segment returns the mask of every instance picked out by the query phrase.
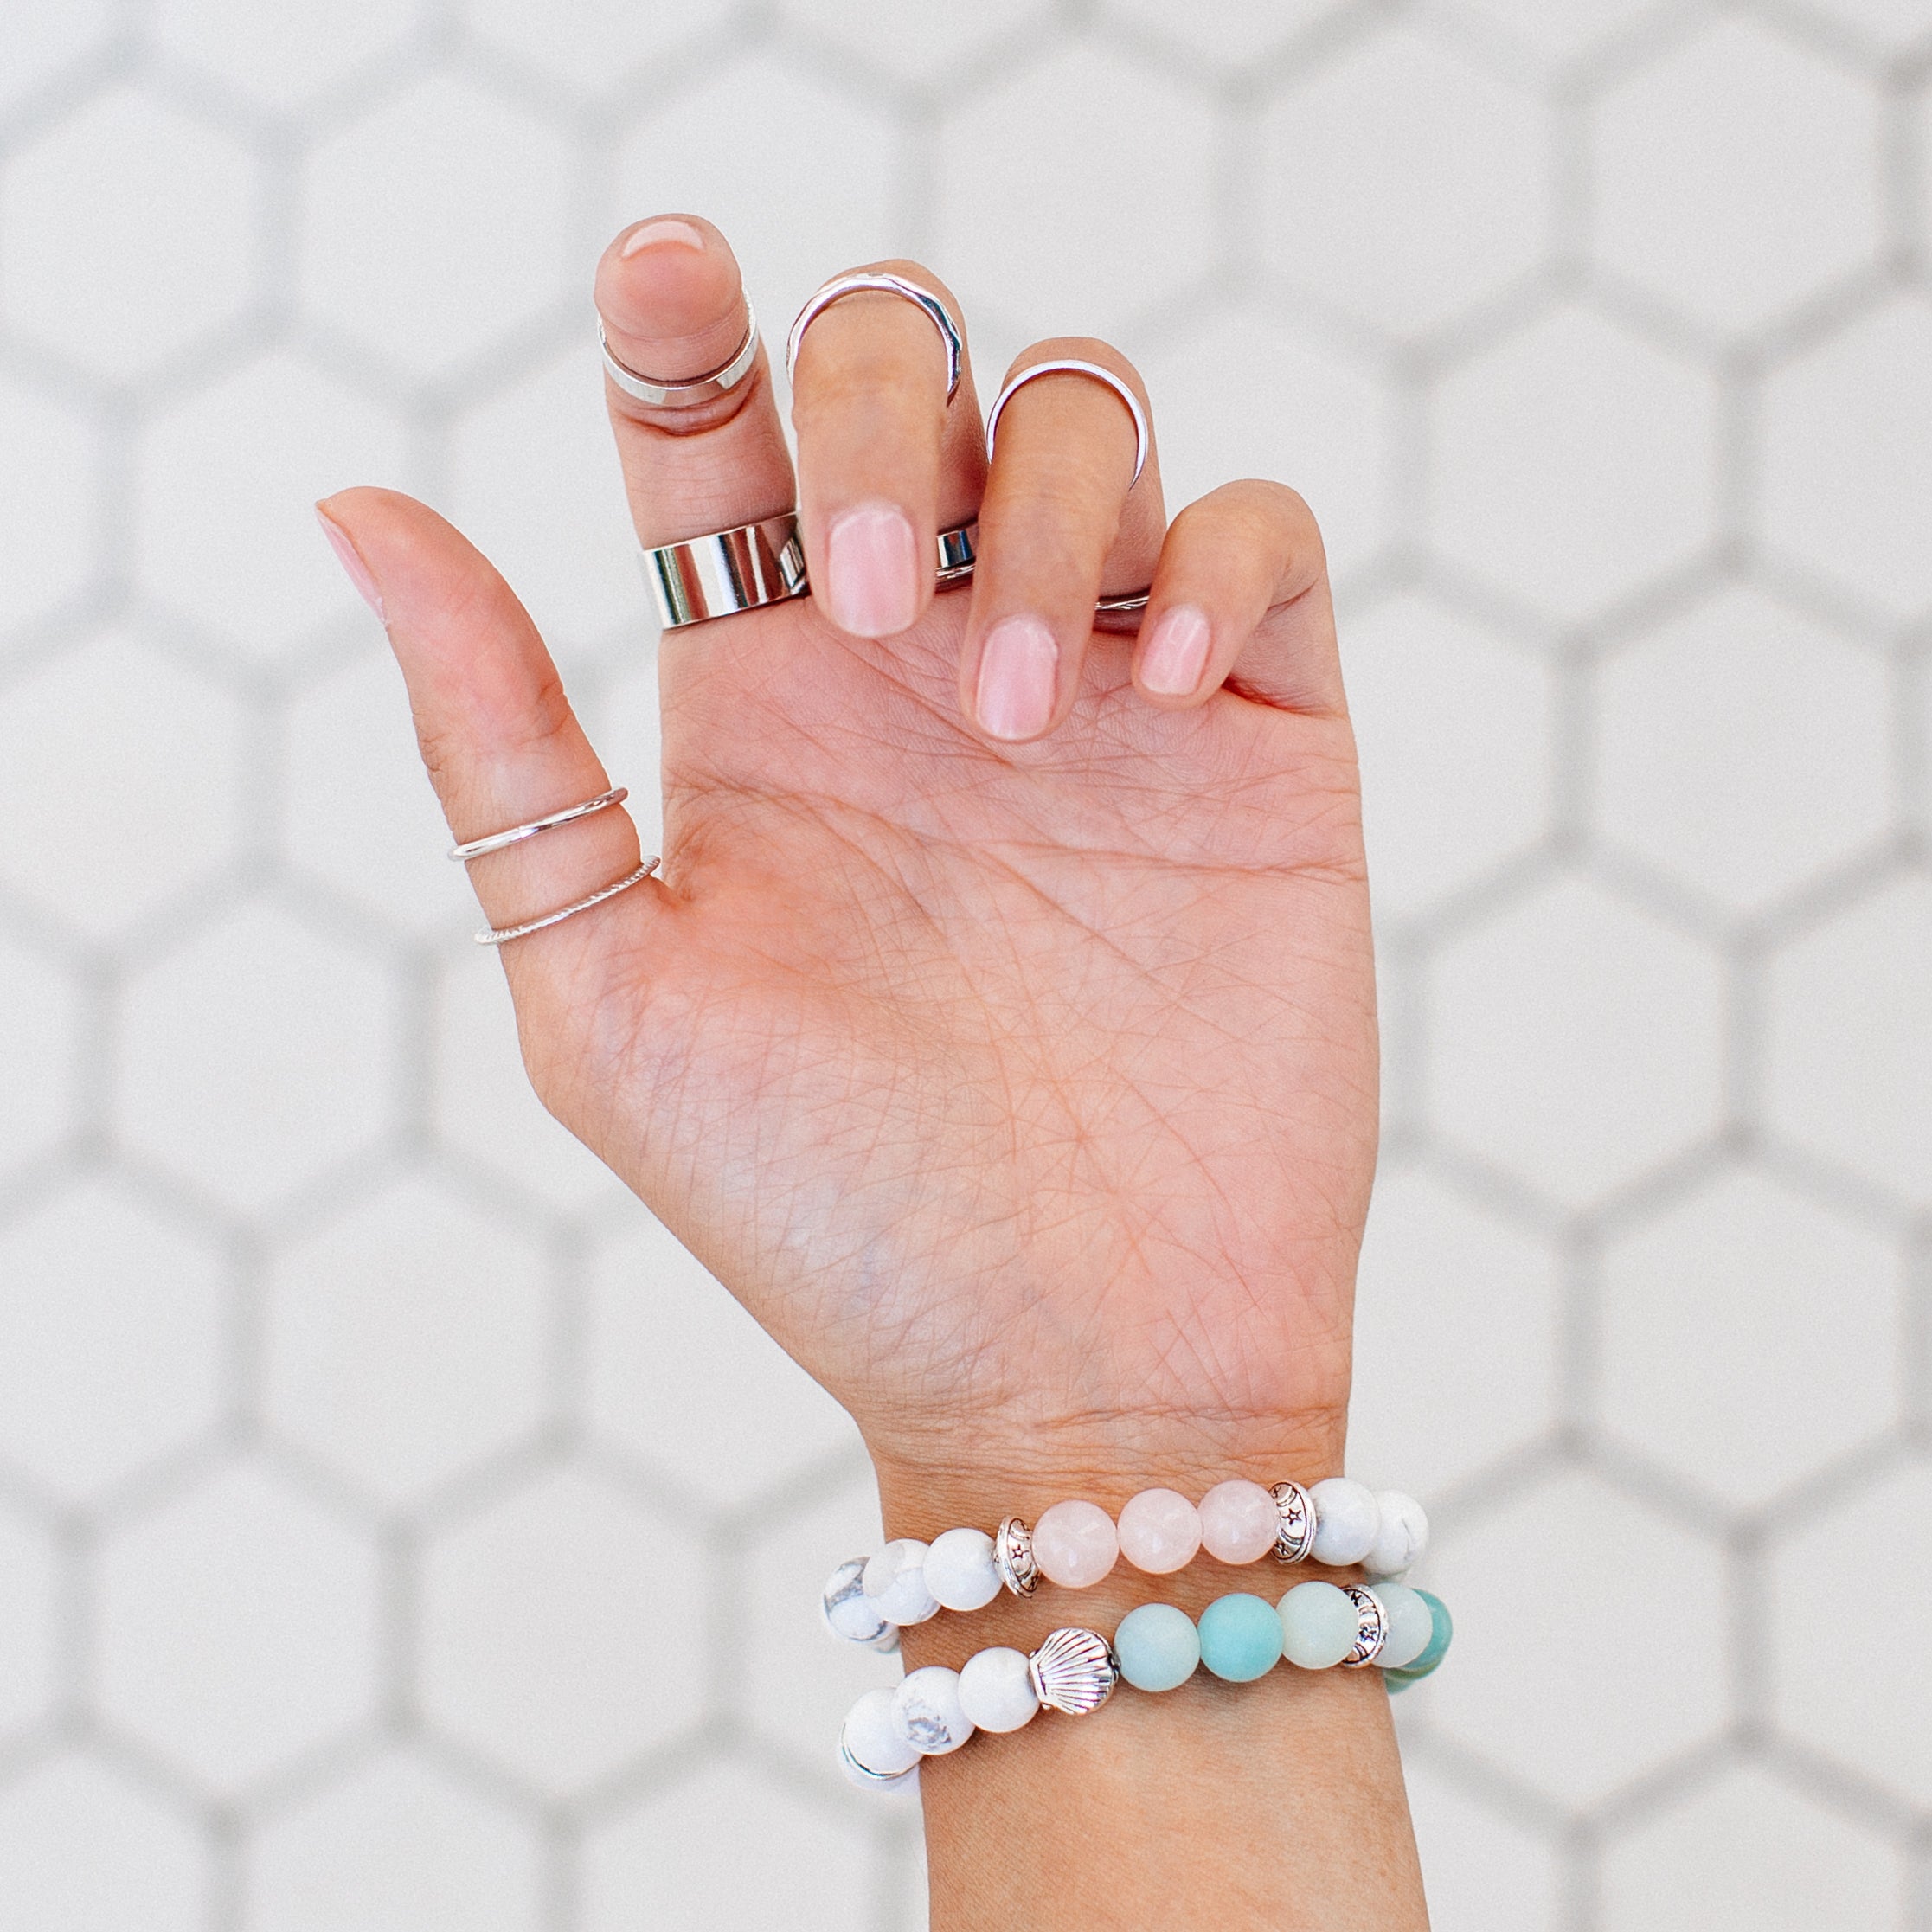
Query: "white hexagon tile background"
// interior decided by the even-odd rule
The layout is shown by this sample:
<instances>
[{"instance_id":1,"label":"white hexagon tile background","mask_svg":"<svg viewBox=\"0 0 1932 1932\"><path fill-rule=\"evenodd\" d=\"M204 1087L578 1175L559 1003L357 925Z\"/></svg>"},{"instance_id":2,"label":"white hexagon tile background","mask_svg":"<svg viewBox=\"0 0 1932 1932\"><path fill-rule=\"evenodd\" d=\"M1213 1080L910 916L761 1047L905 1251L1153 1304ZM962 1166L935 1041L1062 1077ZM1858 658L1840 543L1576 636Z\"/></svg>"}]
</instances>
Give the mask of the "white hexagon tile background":
<instances>
[{"instance_id":1,"label":"white hexagon tile background","mask_svg":"<svg viewBox=\"0 0 1932 1932\"><path fill-rule=\"evenodd\" d=\"M616 225L662 207L703 209L729 228L767 318L847 262L904 251L929 258L965 297L985 366L1043 333L1107 332L1149 373L1177 501L1236 472L1294 481L1326 523L1365 764L1386 1012L1388 1139L1364 1270L1354 1469L1424 1494L1461 1635L1453 1664L1401 1710L1440 1932L1929 1932L1932 1873L1932 0L0 0L0 1932L604 1932L922 1924L915 1820L846 1791L828 1747L850 1696L892 1666L842 1653L817 1627L821 1576L876 1531L867 1467L849 1423L525 1093L497 962L478 950L382 642L316 535L310 500L356 479L415 488L478 537L533 606L619 777L654 795L653 648L602 420L587 279Z\"/></svg>"}]
</instances>

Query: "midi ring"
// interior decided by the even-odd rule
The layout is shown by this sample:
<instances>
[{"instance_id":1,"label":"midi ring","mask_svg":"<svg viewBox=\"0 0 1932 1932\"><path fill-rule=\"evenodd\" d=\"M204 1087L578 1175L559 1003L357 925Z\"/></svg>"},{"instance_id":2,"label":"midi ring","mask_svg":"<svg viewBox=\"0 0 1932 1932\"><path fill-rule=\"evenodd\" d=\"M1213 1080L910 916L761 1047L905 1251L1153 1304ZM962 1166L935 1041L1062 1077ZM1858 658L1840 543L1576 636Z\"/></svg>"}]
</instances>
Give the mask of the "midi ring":
<instances>
[{"instance_id":1,"label":"midi ring","mask_svg":"<svg viewBox=\"0 0 1932 1932\"><path fill-rule=\"evenodd\" d=\"M943 590L971 581L976 568L977 521L939 532L938 542L940 563L935 587ZM1109 633L1129 634L1137 632L1149 600L1150 589L1101 597L1096 602L1094 629Z\"/></svg>"},{"instance_id":2,"label":"midi ring","mask_svg":"<svg viewBox=\"0 0 1932 1932\"><path fill-rule=\"evenodd\" d=\"M626 876L549 914L509 927L487 929L472 935L477 944L496 947L560 923L613 897L642 882L658 868L660 858L652 855Z\"/></svg>"},{"instance_id":3,"label":"midi ring","mask_svg":"<svg viewBox=\"0 0 1932 1932\"><path fill-rule=\"evenodd\" d=\"M727 362L709 373L686 380L660 381L642 375L618 359L609 346L602 317L598 318L597 334L605 369L613 382L629 396L654 408L686 408L716 400L735 388L750 370L755 360L759 342L756 321L748 297L746 333L741 344Z\"/></svg>"},{"instance_id":4,"label":"midi ring","mask_svg":"<svg viewBox=\"0 0 1932 1932\"><path fill-rule=\"evenodd\" d=\"M794 599L809 590L805 556L795 512L787 512L752 524L641 551L640 563L657 605L662 627L667 631Z\"/></svg>"},{"instance_id":5,"label":"midi ring","mask_svg":"<svg viewBox=\"0 0 1932 1932\"><path fill-rule=\"evenodd\" d=\"M450 860L466 863L480 857L499 850L549 830L576 821L622 803L628 796L627 786L616 786L591 799L550 814L477 839L453 845L446 855Z\"/></svg>"},{"instance_id":6,"label":"midi ring","mask_svg":"<svg viewBox=\"0 0 1932 1932\"><path fill-rule=\"evenodd\" d=\"M943 302L931 292L908 279L887 271L848 273L826 283L808 299L792 324L786 343L786 374L791 381L806 330L825 309L848 295L869 292L890 293L913 303L924 311L940 333L947 355L947 372L946 401L951 402L961 377L964 348L961 332Z\"/></svg>"},{"instance_id":7,"label":"midi ring","mask_svg":"<svg viewBox=\"0 0 1932 1932\"><path fill-rule=\"evenodd\" d=\"M985 451L989 465L993 458L998 423L1005 407L1021 388L1039 377L1056 373L1071 373L1098 381L1112 389L1126 406L1133 420L1136 439L1136 453L1129 490L1139 483L1149 453L1150 438L1146 413L1132 387L1116 373L1096 363L1074 358L1050 359L1031 365L1010 377L993 401L986 420Z\"/></svg>"}]
</instances>

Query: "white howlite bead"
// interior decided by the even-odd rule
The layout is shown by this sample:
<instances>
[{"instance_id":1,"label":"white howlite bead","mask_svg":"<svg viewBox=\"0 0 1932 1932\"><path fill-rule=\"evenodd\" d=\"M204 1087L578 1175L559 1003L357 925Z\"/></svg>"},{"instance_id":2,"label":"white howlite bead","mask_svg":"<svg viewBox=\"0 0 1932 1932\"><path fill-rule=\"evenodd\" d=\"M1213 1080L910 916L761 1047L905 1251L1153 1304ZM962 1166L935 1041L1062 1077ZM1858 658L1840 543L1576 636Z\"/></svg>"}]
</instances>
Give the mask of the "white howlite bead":
<instances>
[{"instance_id":1,"label":"white howlite bead","mask_svg":"<svg viewBox=\"0 0 1932 1932\"><path fill-rule=\"evenodd\" d=\"M897 1628L883 1617L876 1601L865 1595L862 1583L867 1559L856 1557L839 1566L828 1581L822 1595L822 1614L828 1629L840 1639L889 1653L898 1648Z\"/></svg>"},{"instance_id":2,"label":"white howlite bead","mask_svg":"<svg viewBox=\"0 0 1932 1932\"><path fill-rule=\"evenodd\" d=\"M995 1733L1008 1733L1022 1728L1037 1714L1040 1704L1031 1679L1028 1655L1016 1648L995 1647L981 1651L969 1659L960 1672L959 1698L966 1716L976 1728Z\"/></svg>"},{"instance_id":3,"label":"white howlite bead","mask_svg":"<svg viewBox=\"0 0 1932 1932\"><path fill-rule=\"evenodd\" d=\"M926 1586L940 1607L956 1612L974 1612L992 1601L1001 1589L1001 1580L994 1558L992 1537L976 1528L962 1527L946 1531L934 1540L927 1554L923 1568Z\"/></svg>"},{"instance_id":4,"label":"white howlite bead","mask_svg":"<svg viewBox=\"0 0 1932 1932\"><path fill-rule=\"evenodd\" d=\"M1379 1512L1375 1494L1360 1482L1338 1476L1315 1484L1310 1492L1316 1508L1318 1525L1313 1550L1315 1560L1340 1567L1359 1563L1374 1546L1379 1525Z\"/></svg>"},{"instance_id":5,"label":"white howlite bead","mask_svg":"<svg viewBox=\"0 0 1932 1932\"><path fill-rule=\"evenodd\" d=\"M902 1734L923 1755L947 1755L970 1740L975 1727L960 1704L960 1674L945 1666L929 1666L910 1672L894 1692L895 1720Z\"/></svg>"},{"instance_id":6,"label":"white howlite bead","mask_svg":"<svg viewBox=\"0 0 1932 1932\"><path fill-rule=\"evenodd\" d=\"M922 1542L908 1538L891 1541L867 1562L863 1574L863 1590L888 1621L897 1626L921 1623L936 1614L940 1606L927 1586L922 1570L928 1547Z\"/></svg>"},{"instance_id":7,"label":"white howlite bead","mask_svg":"<svg viewBox=\"0 0 1932 1932\"><path fill-rule=\"evenodd\" d=\"M857 1701L848 1714L842 1734L843 1746L863 1768L880 1777L894 1776L908 1770L918 1762L921 1754L898 1722L895 1689L889 1687L869 1691Z\"/></svg>"},{"instance_id":8,"label":"white howlite bead","mask_svg":"<svg viewBox=\"0 0 1932 1932\"><path fill-rule=\"evenodd\" d=\"M1362 1561L1369 1575L1378 1578L1402 1575L1421 1559L1427 1547L1428 1534L1428 1518L1421 1505L1407 1494L1391 1490L1376 1492L1379 1522L1374 1543Z\"/></svg>"}]
</instances>

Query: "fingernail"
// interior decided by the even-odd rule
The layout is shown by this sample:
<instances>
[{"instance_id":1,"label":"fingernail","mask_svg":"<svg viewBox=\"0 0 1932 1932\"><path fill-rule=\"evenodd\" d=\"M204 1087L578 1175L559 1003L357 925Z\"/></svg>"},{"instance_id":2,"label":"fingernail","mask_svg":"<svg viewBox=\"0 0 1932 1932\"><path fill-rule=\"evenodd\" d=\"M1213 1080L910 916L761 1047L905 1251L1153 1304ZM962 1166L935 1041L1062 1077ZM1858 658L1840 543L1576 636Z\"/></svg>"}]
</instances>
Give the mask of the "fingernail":
<instances>
[{"instance_id":1,"label":"fingernail","mask_svg":"<svg viewBox=\"0 0 1932 1932\"><path fill-rule=\"evenodd\" d=\"M316 516L322 530L352 584L380 619L386 623L386 613L378 587L346 533L328 515L319 503L315 507Z\"/></svg>"},{"instance_id":2,"label":"fingernail","mask_svg":"<svg viewBox=\"0 0 1932 1932\"><path fill-rule=\"evenodd\" d=\"M1144 689L1162 695L1189 696L1198 688L1205 670L1211 640L1210 627L1203 613L1191 606L1179 606L1163 613L1143 651L1139 675Z\"/></svg>"},{"instance_id":3,"label":"fingernail","mask_svg":"<svg viewBox=\"0 0 1932 1932\"><path fill-rule=\"evenodd\" d=\"M991 736L1005 741L1021 741L1038 735L1047 726L1054 709L1058 653L1053 635L1043 621L1030 614L1005 619L988 633L983 646L976 696L976 707L981 726Z\"/></svg>"},{"instance_id":4,"label":"fingernail","mask_svg":"<svg viewBox=\"0 0 1932 1932\"><path fill-rule=\"evenodd\" d=\"M908 629L917 615L919 588L917 546L909 521L896 506L874 503L844 511L834 519L827 531L825 602L831 619L848 634L870 638L889 637Z\"/></svg>"},{"instance_id":5,"label":"fingernail","mask_svg":"<svg viewBox=\"0 0 1932 1932\"><path fill-rule=\"evenodd\" d=\"M645 223L627 238L620 253L626 259L645 247L661 244L674 244L703 253L706 245L703 233L690 222L675 218L667 218Z\"/></svg>"}]
</instances>

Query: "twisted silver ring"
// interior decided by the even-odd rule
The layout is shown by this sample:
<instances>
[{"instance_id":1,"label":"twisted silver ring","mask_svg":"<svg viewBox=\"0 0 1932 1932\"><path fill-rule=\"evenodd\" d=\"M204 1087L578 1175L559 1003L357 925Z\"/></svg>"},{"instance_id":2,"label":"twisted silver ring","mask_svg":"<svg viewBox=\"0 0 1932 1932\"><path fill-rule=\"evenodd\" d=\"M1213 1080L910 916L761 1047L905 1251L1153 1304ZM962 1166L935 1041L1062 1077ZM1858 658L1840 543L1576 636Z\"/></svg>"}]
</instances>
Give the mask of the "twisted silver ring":
<instances>
[{"instance_id":1,"label":"twisted silver ring","mask_svg":"<svg viewBox=\"0 0 1932 1932\"><path fill-rule=\"evenodd\" d=\"M598 318L597 334L605 369L611 381L626 395L653 408L688 408L729 394L748 374L755 360L760 338L754 317L748 297L746 333L741 344L727 362L709 373L685 380L661 381L645 376L619 360L610 348L602 317Z\"/></svg>"},{"instance_id":2,"label":"twisted silver ring","mask_svg":"<svg viewBox=\"0 0 1932 1932\"><path fill-rule=\"evenodd\" d=\"M549 914L509 927L487 929L472 935L476 944L497 947L560 923L613 897L642 882L658 868L660 859L653 855L625 877Z\"/></svg>"},{"instance_id":3,"label":"twisted silver ring","mask_svg":"<svg viewBox=\"0 0 1932 1932\"><path fill-rule=\"evenodd\" d=\"M482 838L452 846L446 855L450 860L466 863L477 858L510 846L546 831L566 825L622 803L628 796L627 787L617 786L587 801Z\"/></svg>"},{"instance_id":4,"label":"twisted silver ring","mask_svg":"<svg viewBox=\"0 0 1932 1932\"><path fill-rule=\"evenodd\" d=\"M1098 381L1114 391L1126 406L1133 420L1136 440L1136 453L1129 490L1139 483L1151 448L1147 417L1138 395L1123 378L1101 364L1075 358L1043 360L1011 376L993 401L986 420L985 451L989 464L993 459L998 424L1005 408L1021 388L1037 378L1051 374L1071 373Z\"/></svg>"},{"instance_id":5,"label":"twisted silver ring","mask_svg":"<svg viewBox=\"0 0 1932 1932\"><path fill-rule=\"evenodd\" d=\"M786 374L791 380L806 329L826 308L850 294L869 292L891 293L913 303L926 313L940 333L947 355L947 374L946 399L949 403L959 388L963 363L964 346L962 334L943 302L931 292L908 279L886 271L849 273L826 283L808 299L792 324L786 343Z\"/></svg>"}]
</instances>

